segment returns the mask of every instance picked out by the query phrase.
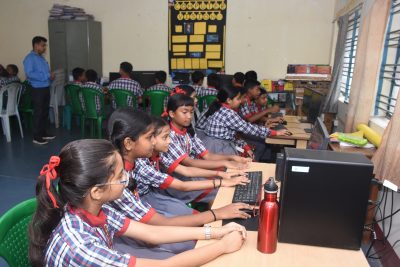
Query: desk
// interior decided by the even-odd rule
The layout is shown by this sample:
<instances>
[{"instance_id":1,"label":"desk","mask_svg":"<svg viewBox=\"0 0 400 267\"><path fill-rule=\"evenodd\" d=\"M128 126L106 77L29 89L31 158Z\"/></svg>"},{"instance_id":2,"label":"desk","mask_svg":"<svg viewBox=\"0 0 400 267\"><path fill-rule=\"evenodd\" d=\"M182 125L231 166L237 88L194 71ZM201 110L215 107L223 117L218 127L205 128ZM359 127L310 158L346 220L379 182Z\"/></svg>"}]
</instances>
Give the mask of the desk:
<instances>
[{"instance_id":1,"label":"desk","mask_svg":"<svg viewBox=\"0 0 400 267\"><path fill-rule=\"evenodd\" d=\"M277 250L274 254L266 254L260 253L257 249L257 232L253 231L248 231L248 236L246 241L241 250L231 254L223 255L211 262L202 266L213 267L235 267L244 266L253 267L266 266L270 267L279 266L325 266L323 267L351 266L355 267L362 266L369 266L369 265L362 251L343 250L339 249L290 244L282 243L278 243ZM218 208L231 203L234 191L234 188L223 187L219 189L212 208ZM274 176L275 170L275 164L255 163L251 163L248 171L257 171L261 170L263 173L263 179L265 182L269 176ZM197 242L196 247L200 247L215 241L209 240L202 240ZM212 226L218 227L222 225L222 220L211 223Z\"/></svg>"},{"instance_id":2,"label":"desk","mask_svg":"<svg viewBox=\"0 0 400 267\"><path fill-rule=\"evenodd\" d=\"M331 150L338 152L355 153L359 153L363 154L370 159L371 159L375 152L376 152L376 148L369 148L351 147L344 147L339 145L341 144L337 143L329 143L329 146Z\"/></svg>"},{"instance_id":3,"label":"desk","mask_svg":"<svg viewBox=\"0 0 400 267\"><path fill-rule=\"evenodd\" d=\"M299 121L299 117L293 116L286 116L283 118L287 121L287 125L285 127L294 135L288 136L282 136L266 137L265 143L269 144L290 145L297 147L295 148L300 148L305 149L307 146L307 142L310 138L310 134L305 132L304 129L311 128L311 124L307 123L302 123Z\"/></svg>"}]
</instances>

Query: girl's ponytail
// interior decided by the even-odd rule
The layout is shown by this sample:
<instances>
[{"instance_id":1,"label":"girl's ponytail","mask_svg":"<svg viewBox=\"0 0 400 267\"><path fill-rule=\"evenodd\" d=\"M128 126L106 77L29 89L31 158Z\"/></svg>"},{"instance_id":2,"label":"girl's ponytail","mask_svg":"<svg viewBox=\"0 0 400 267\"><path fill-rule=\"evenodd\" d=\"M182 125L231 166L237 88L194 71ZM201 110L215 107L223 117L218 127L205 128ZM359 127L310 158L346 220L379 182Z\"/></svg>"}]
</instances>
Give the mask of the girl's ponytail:
<instances>
[{"instance_id":1,"label":"girl's ponytail","mask_svg":"<svg viewBox=\"0 0 400 267\"><path fill-rule=\"evenodd\" d=\"M217 99L213 101L208 109L204 115L207 118L212 115L216 112L222 107L222 103L226 103L228 99L232 99L236 97L237 95L241 94L241 91L236 88L229 86L230 87L223 88L219 90L217 95Z\"/></svg>"},{"instance_id":2,"label":"girl's ponytail","mask_svg":"<svg viewBox=\"0 0 400 267\"><path fill-rule=\"evenodd\" d=\"M29 234L30 238L29 255L30 262L32 266L45 266L43 261L45 248L49 238L53 230L59 223L63 215L63 211L64 203L58 194L52 182L57 178L57 171L60 160L60 158L56 156L52 156L48 164L43 167L38 178L36 189L37 208L35 213L29 226Z\"/></svg>"}]
</instances>

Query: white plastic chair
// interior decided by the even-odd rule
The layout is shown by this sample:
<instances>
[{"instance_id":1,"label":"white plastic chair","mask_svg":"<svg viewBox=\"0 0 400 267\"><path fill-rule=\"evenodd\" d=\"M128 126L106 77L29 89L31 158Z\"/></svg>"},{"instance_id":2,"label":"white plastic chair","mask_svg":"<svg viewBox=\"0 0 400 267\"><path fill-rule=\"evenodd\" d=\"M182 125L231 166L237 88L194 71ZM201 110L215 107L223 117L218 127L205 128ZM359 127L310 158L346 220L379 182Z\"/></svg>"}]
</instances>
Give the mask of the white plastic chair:
<instances>
[{"instance_id":1,"label":"white plastic chair","mask_svg":"<svg viewBox=\"0 0 400 267\"><path fill-rule=\"evenodd\" d=\"M18 108L22 87L21 83L13 83L0 88L0 117L2 124L3 131L6 136L7 142L11 142L11 131L10 126L9 117L13 116L17 116L18 121L22 138L24 138L23 131L22 127L19 113ZM3 104L5 92L7 92L7 105L6 109L3 109Z\"/></svg>"},{"instance_id":2,"label":"white plastic chair","mask_svg":"<svg viewBox=\"0 0 400 267\"><path fill-rule=\"evenodd\" d=\"M65 81L66 78L65 73L63 69L59 69L55 71L54 72L55 78L52 82L50 88L50 107L52 107L54 113L54 117L55 127L58 128L60 123L59 122L59 113L58 106L61 105L65 105L64 87L66 82Z\"/></svg>"}]
</instances>

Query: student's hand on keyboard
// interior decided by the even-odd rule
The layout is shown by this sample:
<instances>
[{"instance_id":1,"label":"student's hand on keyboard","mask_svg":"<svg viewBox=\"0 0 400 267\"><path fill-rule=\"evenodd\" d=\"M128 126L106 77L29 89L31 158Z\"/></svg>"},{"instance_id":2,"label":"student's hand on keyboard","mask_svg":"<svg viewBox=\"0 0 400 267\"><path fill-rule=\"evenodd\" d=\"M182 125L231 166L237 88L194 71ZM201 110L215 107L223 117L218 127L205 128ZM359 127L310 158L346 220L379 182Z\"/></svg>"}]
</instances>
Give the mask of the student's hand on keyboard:
<instances>
[{"instance_id":1,"label":"student's hand on keyboard","mask_svg":"<svg viewBox=\"0 0 400 267\"><path fill-rule=\"evenodd\" d=\"M223 179L231 179L235 177L242 176L247 176L247 173L243 171L237 170L239 171L222 172L218 172L220 177Z\"/></svg>"},{"instance_id":2,"label":"student's hand on keyboard","mask_svg":"<svg viewBox=\"0 0 400 267\"><path fill-rule=\"evenodd\" d=\"M232 161L225 161L225 162L224 166L228 169L247 169L248 167L248 162L246 163L240 163Z\"/></svg>"},{"instance_id":3,"label":"student's hand on keyboard","mask_svg":"<svg viewBox=\"0 0 400 267\"><path fill-rule=\"evenodd\" d=\"M251 217L251 215L247 214L242 210L251 209L251 206L247 204L243 203L232 203L228 205L218 209L213 210L216 215L217 220L226 219L232 219L236 218L243 219L247 219Z\"/></svg>"},{"instance_id":4,"label":"student's hand on keyboard","mask_svg":"<svg viewBox=\"0 0 400 267\"><path fill-rule=\"evenodd\" d=\"M226 179L221 181L221 186L226 187L232 187L238 185L245 185L249 183L251 181L245 176L238 176L230 179Z\"/></svg>"},{"instance_id":5,"label":"student's hand on keyboard","mask_svg":"<svg viewBox=\"0 0 400 267\"><path fill-rule=\"evenodd\" d=\"M273 128L279 125L279 123L277 122L272 122L270 123L268 122L264 125L268 128Z\"/></svg>"},{"instance_id":6,"label":"student's hand on keyboard","mask_svg":"<svg viewBox=\"0 0 400 267\"><path fill-rule=\"evenodd\" d=\"M211 237L215 239L220 239L224 236L230 233L235 231L239 232L242 236L243 239L245 239L247 235L247 233L245 227L234 222L232 222L218 228L213 228L214 232L214 235L212 230Z\"/></svg>"},{"instance_id":7,"label":"student's hand on keyboard","mask_svg":"<svg viewBox=\"0 0 400 267\"><path fill-rule=\"evenodd\" d=\"M292 135L292 133L286 129L281 129L283 130L278 130L277 132L277 136L288 136Z\"/></svg>"},{"instance_id":8,"label":"student's hand on keyboard","mask_svg":"<svg viewBox=\"0 0 400 267\"><path fill-rule=\"evenodd\" d=\"M251 159L235 155L233 157L232 155L232 160L239 163L247 163L252 161Z\"/></svg>"}]
</instances>

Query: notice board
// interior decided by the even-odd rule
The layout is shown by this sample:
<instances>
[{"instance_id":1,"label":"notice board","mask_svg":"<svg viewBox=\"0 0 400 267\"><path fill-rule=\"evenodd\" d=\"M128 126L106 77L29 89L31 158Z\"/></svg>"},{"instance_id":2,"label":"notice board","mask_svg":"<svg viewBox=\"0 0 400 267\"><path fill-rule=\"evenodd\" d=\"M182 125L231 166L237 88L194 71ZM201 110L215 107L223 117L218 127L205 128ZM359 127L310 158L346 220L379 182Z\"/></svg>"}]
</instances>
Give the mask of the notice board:
<instances>
[{"instance_id":1,"label":"notice board","mask_svg":"<svg viewBox=\"0 0 400 267\"><path fill-rule=\"evenodd\" d=\"M172 75L176 72L191 72L197 70L203 71L204 73L217 72L223 72L225 68L225 44L226 20L227 0L169 0L168 10L169 22L168 39L169 55L169 70Z\"/></svg>"}]
</instances>

